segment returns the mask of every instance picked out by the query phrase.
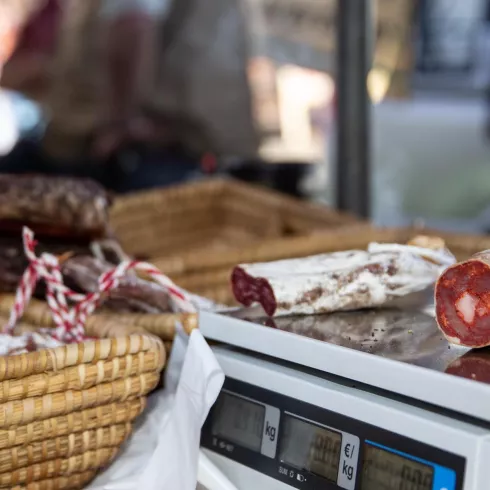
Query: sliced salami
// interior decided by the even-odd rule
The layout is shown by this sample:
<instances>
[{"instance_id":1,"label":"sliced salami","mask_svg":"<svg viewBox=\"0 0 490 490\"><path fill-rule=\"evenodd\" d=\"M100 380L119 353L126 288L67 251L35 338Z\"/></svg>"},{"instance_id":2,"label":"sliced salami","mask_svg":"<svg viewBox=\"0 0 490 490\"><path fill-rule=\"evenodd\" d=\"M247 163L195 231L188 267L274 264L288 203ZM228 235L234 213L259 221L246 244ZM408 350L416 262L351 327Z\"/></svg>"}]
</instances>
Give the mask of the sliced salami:
<instances>
[{"instance_id":1,"label":"sliced salami","mask_svg":"<svg viewBox=\"0 0 490 490\"><path fill-rule=\"evenodd\" d=\"M259 302L268 316L278 316L294 314L304 315L384 306L393 301L430 288L444 269L455 262L454 256L444 248L427 248L414 241L414 245L384 244L371 243L367 251L357 250L319 255L303 258L264 263L239 265L233 270L231 279L234 295L239 302L246 306Z\"/></svg>"},{"instance_id":2,"label":"sliced salami","mask_svg":"<svg viewBox=\"0 0 490 490\"><path fill-rule=\"evenodd\" d=\"M452 362L446 369L446 373L473 380L490 384L490 352L487 350L479 350L477 351L473 350Z\"/></svg>"},{"instance_id":3,"label":"sliced salami","mask_svg":"<svg viewBox=\"0 0 490 490\"><path fill-rule=\"evenodd\" d=\"M435 289L436 316L439 327L449 341L454 344L461 345L473 348L485 347L490 345L490 250L475 255L471 259L454 265L445 270L438 280Z\"/></svg>"}]
</instances>

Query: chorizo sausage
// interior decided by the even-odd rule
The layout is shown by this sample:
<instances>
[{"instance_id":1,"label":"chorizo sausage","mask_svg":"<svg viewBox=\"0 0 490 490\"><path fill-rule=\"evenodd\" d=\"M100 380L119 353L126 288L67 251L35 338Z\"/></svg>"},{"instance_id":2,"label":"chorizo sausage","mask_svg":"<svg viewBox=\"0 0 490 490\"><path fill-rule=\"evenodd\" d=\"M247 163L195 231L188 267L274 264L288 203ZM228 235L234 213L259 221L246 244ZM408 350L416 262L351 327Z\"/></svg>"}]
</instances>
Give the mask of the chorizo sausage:
<instances>
[{"instance_id":1,"label":"chorizo sausage","mask_svg":"<svg viewBox=\"0 0 490 490\"><path fill-rule=\"evenodd\" d=\"M474 255L471 259L451 266L442 273L436 284L435 293L436 318L439 327L449 341L454 344L475 348L490 346L490 251L485 251Z\"/></svg>"}]
</instances>

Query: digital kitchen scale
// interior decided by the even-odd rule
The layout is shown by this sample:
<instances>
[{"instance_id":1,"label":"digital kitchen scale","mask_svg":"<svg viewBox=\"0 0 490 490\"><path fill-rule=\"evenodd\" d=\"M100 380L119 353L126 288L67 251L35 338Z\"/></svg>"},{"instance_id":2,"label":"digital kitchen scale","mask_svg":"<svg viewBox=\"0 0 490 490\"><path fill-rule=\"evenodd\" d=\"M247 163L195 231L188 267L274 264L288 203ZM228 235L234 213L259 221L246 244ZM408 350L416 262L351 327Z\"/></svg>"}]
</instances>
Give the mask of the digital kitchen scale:
<instances>
[{"instance_id":1,"label":"digital kitchen scale","mask_svg":"<svg viewBox=\"0 0 490 490\"><path fill-rule=\"evenodd\" d=\"M440 333L433 318L420 312L380 311L262 320L251 309L225 315L201 313L201 329L206 338L227 344L213 348L226 376L225 385L203 428L202 446L211 459L239 489L278 489L282 488L368 490L490 490L490 353L449 346Z\"/></svg>"}]
</instances>

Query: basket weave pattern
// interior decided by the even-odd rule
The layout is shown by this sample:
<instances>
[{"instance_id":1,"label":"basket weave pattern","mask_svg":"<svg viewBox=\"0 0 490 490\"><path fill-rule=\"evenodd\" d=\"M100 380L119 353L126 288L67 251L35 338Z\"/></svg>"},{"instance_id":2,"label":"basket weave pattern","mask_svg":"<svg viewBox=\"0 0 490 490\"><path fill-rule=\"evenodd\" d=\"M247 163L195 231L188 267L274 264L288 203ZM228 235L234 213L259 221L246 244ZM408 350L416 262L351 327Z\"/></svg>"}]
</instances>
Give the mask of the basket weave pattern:
<instances>
[{"instance_id":1,"label":"basket weave pattern","mask_svg":"<svg viewBox=\"0 0 490 490\"><path fill-rule=\"evenodd\" d=\"M82 489L98 472L109 464L131 432L131 422L144 410L146 396L157 384L166 359L162 341L148 335L132 334L133 328L121 326L119 332L123 337L107 338L0 358L0 488L57 489ZM28 324L22 322L17 328L24 331Z\"/></svg>"},{"instance_id":2,"label":"basket weave pattern","mask_svg":"<svg viewBox=\"0 0 490 490\"><path fill-rule=\"evenodd\" d=\"M185 251L198 251L203 255L206 251L235 249L247 244L258 243L265 239L308 234L316 230L337 228L357 221L354 217L322 207L300 201L282 194L251 185L223 179L211 179L206 181L137 193L116 199L111 211L111 226L126 252L137 257L154 258Z\"/></svg>"}]
</instances>

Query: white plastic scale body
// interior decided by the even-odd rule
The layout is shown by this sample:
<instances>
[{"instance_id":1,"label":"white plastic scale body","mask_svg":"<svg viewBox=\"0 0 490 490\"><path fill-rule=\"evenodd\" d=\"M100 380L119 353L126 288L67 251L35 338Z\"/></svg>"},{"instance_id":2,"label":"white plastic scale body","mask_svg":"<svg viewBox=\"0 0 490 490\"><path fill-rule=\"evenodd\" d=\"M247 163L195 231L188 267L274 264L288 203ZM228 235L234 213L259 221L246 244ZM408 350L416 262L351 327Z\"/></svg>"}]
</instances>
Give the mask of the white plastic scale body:
<instances>
[{"instance_id":1,"label":"white plastic scale body","mask_svg":"<svg viewBox=\"0 0 490 490\"><path fill-rule=\"evenodd\" d=\"M384 312L340 314L320 317L276 319L266 326L251 313L243 310L235 316L201 313L201 329L208 339L227 344L213 347L226 376L225 385L204 426L201 444L206 454L239 490L253 489L276 490L289 488L338 490L490 490L490 353L473 353L464 348L450 347L440 334L433 319L420 313Z\"/></svg>"}]
</instances>

